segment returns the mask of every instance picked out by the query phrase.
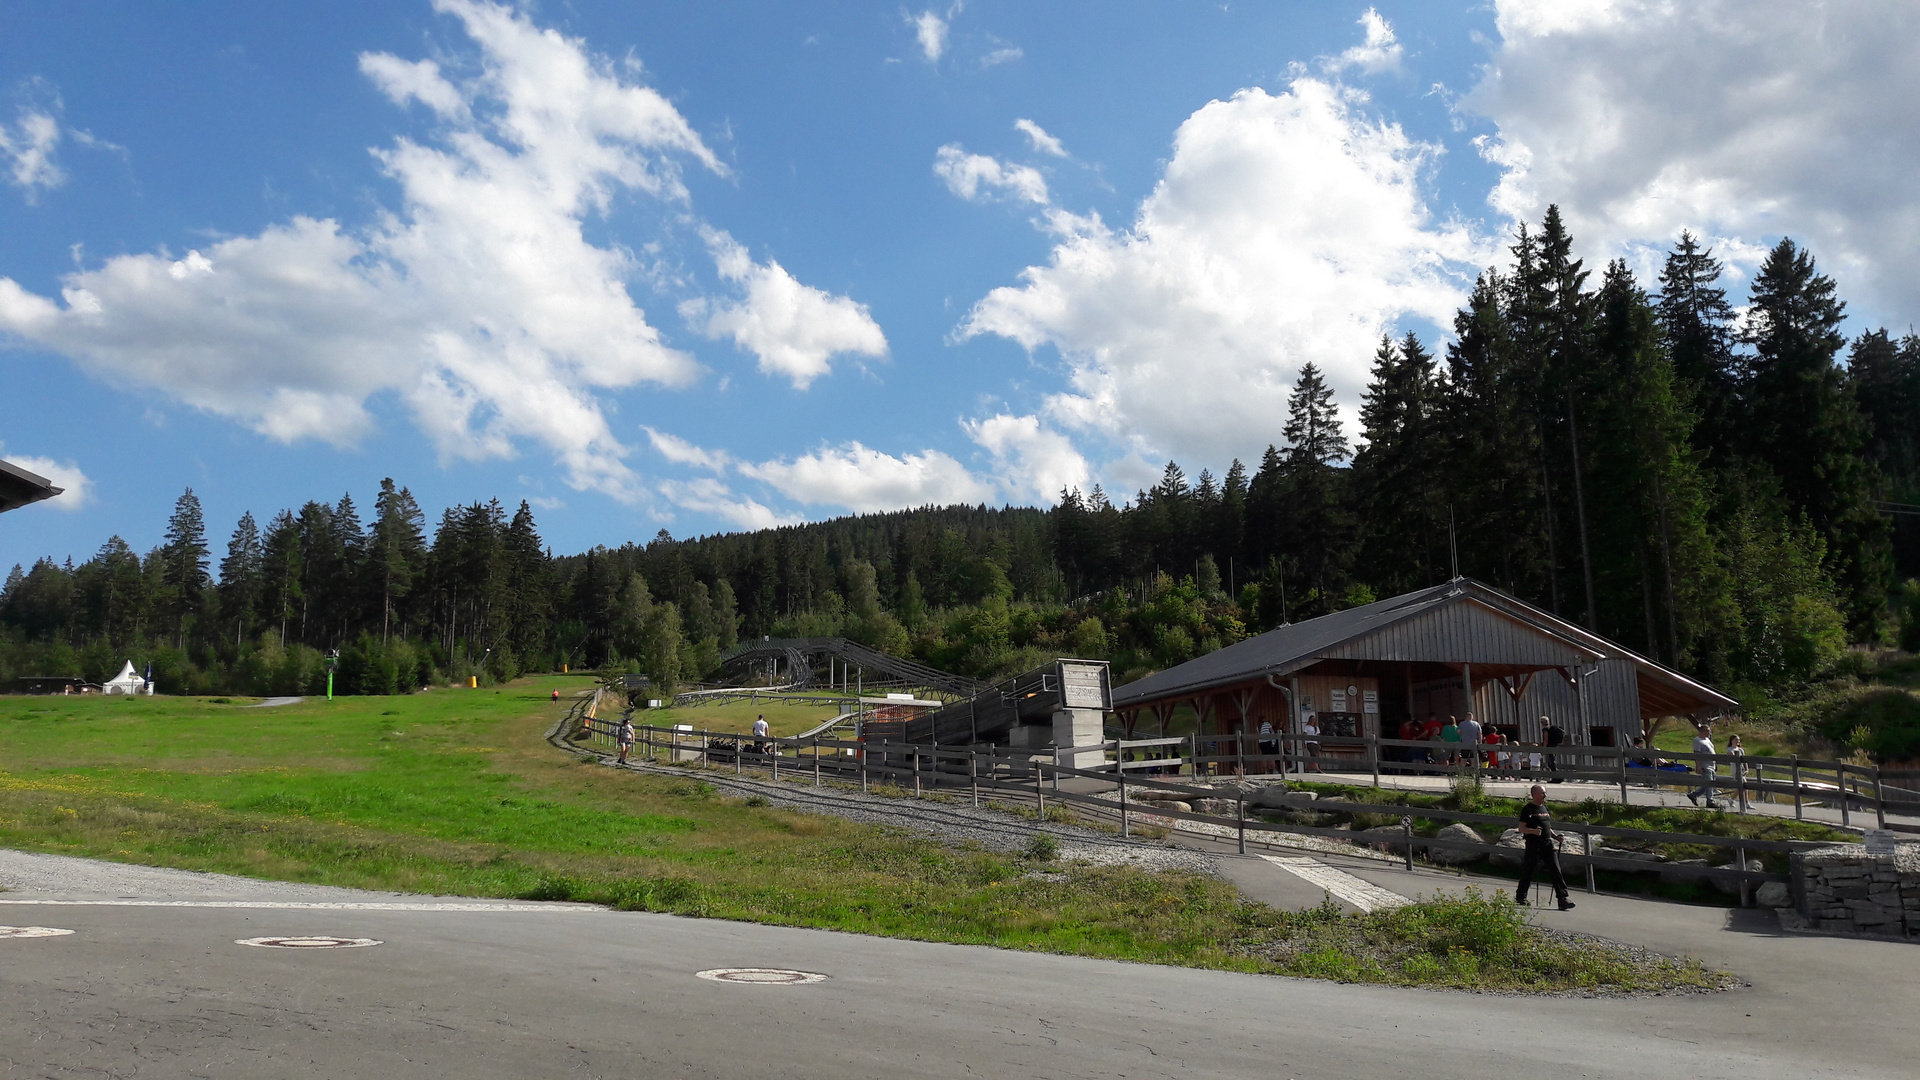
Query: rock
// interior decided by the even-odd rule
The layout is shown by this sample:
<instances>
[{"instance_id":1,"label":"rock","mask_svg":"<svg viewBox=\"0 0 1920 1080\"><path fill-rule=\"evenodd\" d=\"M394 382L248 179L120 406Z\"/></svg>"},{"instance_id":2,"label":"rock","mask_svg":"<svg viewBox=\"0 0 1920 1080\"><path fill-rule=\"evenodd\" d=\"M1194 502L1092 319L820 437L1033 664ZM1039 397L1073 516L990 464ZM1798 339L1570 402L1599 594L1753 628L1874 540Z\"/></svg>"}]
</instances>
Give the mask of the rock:
<instances>
[{"instance_id":1,"label":"rock","mask_svg":"<svg viewBox=\"0 0 1920 1080\"><path fill-rule=\"evenodd\" d=\"M1495 843L1498 849L1488 856L1491 862L1504 866L1517 866L1521 863L1524 850L1524 839L1515 826L1504 831Z\"/></svg>"},{"instance_id":2,"label":"rock","mask_svg":"<svg viewBox=\"0 0 1920 1080\"><path fill-rule=\"evenodd\" d=\"M1217 798L1194 799L1191 804L1196 812L1210 815L1232 817L1236 815L1239 805L1238 800Z\"/></svg>"},{"instance_id":3,"label":"rock","mask_svg":"<svg viewBox=\"0 0 1920 1080\"><path fill-rule=\"evenodd\" d=\"M1446 866L1460 866L1479 860L1482 856L1482 852L1455 848L1429 847L1427 851L1427 859L1436 864ZM1479 844L1486 844L1485 838L1470 826L1464 823L1457 822L1448 825L1438 831L1436 839Z\"/></svg>"},{"instance_id":4,"label":"rock","mask_svg":"<svg viewBox=\"0 0 1920 1080\"><path fill-rule=\"evenodd\" d=\"M1660 881L1669 884L1680 884L1702 881L1702 876L1694 872L1697 868L1701 868L1708 865L1705 859L1686 859L1670 863L1660 870Z\"/></svg>"},{"instance_id":5,"label":"rock","mask_svg":"<svg viewBox=\"0 0 1920 1080\"><path fill-rule=\"evenodd\" d=\"M1760 907L1777 908L1791 907L1791 896L1787 883L1774 881L1761 884L1755 892L1755 901Z\"/></svg>"},{"instance_id":6,"label":"rock","mask_svg":"<svg viewBox=\"0 0 1920 1080\"><path fill-rule=\"evenodd\" d=\"M1264 786L1249 797L1248 804L1250 808L1269 808L1273 809L1294 808L1316 801L1316 793L1311 792L1289 791L1284 785L1276 784Z\"/></svg>"},{"instance_id":7,"label":"rock","mask_svg":"<svg viewBox=\"0 0 1920 1080\"><path fill-rule=\"evenodd\" d=\"M1192 813L1193 809L1191 804L1185 801L1169 800L1159 800L1141 807L1139 812L1152 813L1157 810L1163 809L1177 812Z\"/></svg>"},{"instance_id":8,"label":"rock","mask_svg":"<svg viewBox=\"0 0 1920 1080\"><path fill-rule=\"evenodd\" d=\"M1404 851L1405 829L1398 824L1375 827L1363 830L1355 834L1355 842L1365 843L1374 850L1391 853Z\"/></svg>"},{"instance_id":9,"label":"rock","mask_svg":"<svg viewBox=\"0 0 1920 1080\"><path fill-rule=\"evenodd\" d=\"M1713 877L1711 882L1719 892L1727 895L1736 896L1740 894L1741 886L1739 881L1729 878ZM1764 870L1764 866L1758 858L1748 858L1745 864L1745 869L1754 872L1760 872ZM1740 864L1736 862L1731 862L1726 865L1725 869L1741 869Z\"/></svg>"}]
</instances>

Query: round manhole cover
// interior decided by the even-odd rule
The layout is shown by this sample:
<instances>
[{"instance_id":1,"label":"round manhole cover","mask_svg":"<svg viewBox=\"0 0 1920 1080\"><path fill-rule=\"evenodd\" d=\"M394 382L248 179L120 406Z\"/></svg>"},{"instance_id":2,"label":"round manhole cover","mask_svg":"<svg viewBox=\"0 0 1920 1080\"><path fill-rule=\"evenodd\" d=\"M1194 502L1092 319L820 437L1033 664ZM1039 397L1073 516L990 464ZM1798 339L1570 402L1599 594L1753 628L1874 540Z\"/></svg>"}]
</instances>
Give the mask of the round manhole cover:
<instances>
[{"instance_id":1,"label":"round manhole cover","mask_svg":"<svg viewBox=\"0 0 1920 1080\"><path fill-rule=\"evenodd\" d=\"M327 949L368 947L384 944L377 939L324 936L287 936L283 937L261 937L236 940L236 944L255 947L297 949Z\"/></svg>"},{"instance_id":2,"label":"round manhole cover","mask_svg":"<svg viewBox=\"0 0 1920 1080\"><path fill-rule=\"evenodd\" d=\"M721 968L697 971L697 977L712 981L739 984L768 985L795 985L817 983L825 980L829 977L823 974L790 969L760 968Z\"/></svg>"},{"instance_id":3,"label":"round manhole cover","mask_svg":"<svg viewBox=\"0 0 1920 1080\"><path fill-rule=\"evenodd\" d=\"M15 938L39 938L71 935L75 931L61 928L34 926L0 926L0 939Z\"/></svg>"}]
</instances>

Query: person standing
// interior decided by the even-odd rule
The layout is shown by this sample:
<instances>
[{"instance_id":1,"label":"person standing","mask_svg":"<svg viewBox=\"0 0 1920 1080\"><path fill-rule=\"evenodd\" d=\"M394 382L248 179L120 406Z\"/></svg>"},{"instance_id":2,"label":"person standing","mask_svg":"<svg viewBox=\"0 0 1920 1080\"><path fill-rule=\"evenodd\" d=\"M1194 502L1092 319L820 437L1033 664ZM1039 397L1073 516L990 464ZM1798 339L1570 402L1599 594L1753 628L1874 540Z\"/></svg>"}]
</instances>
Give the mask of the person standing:
<instances>
[{"instance_id":1,"label":"person standing","mask_svg":"<svg viewBox=\"0 0 1920 1080\"><path fill-rule=\"evenodd\" d=\"M1478 722L1473 713L1469 712L1459 726L1460 741L1465 749L1465 759L1462 763L1478 767L1481 761L1479 748L1483 741L1482 725Z\"/></svg>"},{"instance_id":2,"label":"person standing","mask_svg":"<svg viewBox=\"0 0 1920 1080\"><path fill-rule=\"evenodd\" d=\"M1516 892L1516 904L1525 905L1535 873L1544 868L1557 898L1559 910L1566 911L1576 906L1569 898L1567 886L1560 866L1555 842L1559 835L1551 828L1551 811L1547 808L1545 787L1537 784L1530 789L1530 801L1523 805L1519 813L1519 829L1525 844L1520 875Z\"/></svg>"},{"instance_id":3,"label":"person standing","mask_svg":"<svg viewBox=\"0 0 1920 1080\"><path fill-rule=\"evenodd\" d=\"M1450 744L1447 748L1445 762L1449 766L1454 766L1460 764L1459 745L1462 739L1460 728L1456 717L1449 716L1445 726L1440 730L1439 737L1443 743Z\"/></svg>"},{"instance_id":4,"label":"person standing","mask_svg":"<svg viewBox=\"0 0 1920 1080\"><path fill-rule=\"evenodd\" d=\"M1302 773L1310 770L1316 772L1320 771L1319 765L1312 760L1320 757L1321 749L1317 738L1321 733L1316 714L1308 711L1302 720L1303 752Z\"/></svg>"},{"instance_id":5,"label":"person standing","mask_svg":"<svg viewBox=\"0 0 1920 1080\"><path fill-rule=\"evenodd\" d=\"M1744 814L1747 809L1747 797L1744 789L1745 773L1744 757L1745 753L1741 738L1738 734L1729 735L1727 753L1735 759L1731 766L1736 788L1736 799L1739 811Z\"/></svg>"},{"instance_id":6,"label":"person standing","mask_svg":"<svg viewBox=\"0 0 1920 1080\"><path fill-rule=\"evenodd\" d=\"M1541 718L1543 741L1549 748L1558 747L1565 744L1565 732L1551 721L1550 716L1543 715ZM1546 757L1546 767L1549 773L1558 774L1558 763L1556 755L1549 753ZM1563 782L1563 778L1555 774L1548 782L1557 784Z\"/></svg>"},{"instance_id":7,"label":"person standing","mask_svg":"<svg viewBox=\"0 0 1920 1080\"><path fill-rule=\"evenodd\" d=\"M1271 720L1263 717L1258 728L1258 744L1260 753L1263 758L1270 757L1277 758L1279 754L1279 743ZM1258 772L1269 773L1277 771L1280 767L1278 761L1263 761Z\"/></svg>"},{"instance_id":8,"label":"person standing","mask_svg":"<svg viewBox=\"0 0 1920 1080\"><path fill-rule=\"evenodd\" d=\"M1688 792L1688 797L1697 807L1703 795L1707 809L1719 809L1720 805L1715 798L1714 782L1717 770L1715 762L1710 758L1696 759L1694 765L1703 778L1702 785ZM1696 726L1696 734L1691 747L1695 754L1714 755L1716 751L1711 738L1711 723L1704 723Z\"/></svg>"},{"instance_id":9,"label":"person standing","mask_svg":"<svg viewBox=\"0 0 1920 1080\"><path fill-rule=\"evenodd\" d=\"M764 718L764 714L759 714L751 727L755 744L753 749L756 754L765 754L767 750L767 740L770 735L770 726Z\"/></svg>"},{"instance_id":10,"label":"person standing","mask_svg":"<svg viewBox=\"0 0 1920 1080\"><path fill-rule=\"evenodd\" d=\"M635 740L635 728L630 715L624 716L616 732L616 739L618 750L617 764L624 765L628 763L628 757Z\"/></svg>"}]
</instances>

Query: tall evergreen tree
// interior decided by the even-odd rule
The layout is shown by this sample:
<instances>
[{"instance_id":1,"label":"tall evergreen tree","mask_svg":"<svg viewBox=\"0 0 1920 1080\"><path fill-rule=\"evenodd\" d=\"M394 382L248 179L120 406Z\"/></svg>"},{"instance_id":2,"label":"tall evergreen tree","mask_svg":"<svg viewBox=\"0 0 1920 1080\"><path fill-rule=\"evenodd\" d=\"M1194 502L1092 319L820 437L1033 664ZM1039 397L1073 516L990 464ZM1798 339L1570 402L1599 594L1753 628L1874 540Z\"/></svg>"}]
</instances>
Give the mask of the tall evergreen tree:
<instances>
[{"instance_id":1,"label":"tall evergreen tree","mask_svg":"<svg viewBox=\"0 0 1920 1080\"><path fill-rule=\"evenodd\" d=\"M1315 364L1309 363L1302 368L1289 400L1289 410L1284 432L1289 444L1283 467L1286 491L1286 545L1297 561L1301 582L1311 590L1307 603L1316 614L1333 611L1351 559L1352 519L1345 505L1346 470L1336 467L1351 455L1330 389Z\"/></svg>"},{"instance_id":2,"label":"tall evergreen tree","mask_svg":"<svg viewBox=\"0 0 1920 1080\"><path fill-rule=\"evenodd\" d=\"M251 635L262 591L264 562L263 544L251 511L243 513L230 539L226 556L221 562L219 592L223 617L233 625L236 646Z\"/></svg>"},{"instance_id":3,"label":"tall evergreen tree","mask_svg":"<svg viewBox=\"0 0 1920 1080\"><path fill-rule=\"evenodd\" d=\"M1845 310L1831 278L1818 272L1813 256L1785 238L1771 250L1754 282L1742 339L1753 348L1747 396L1751 403L1750 452L1778 476L1790 508L1805 515L1826 539L1851 627L1856 634L1865 634L1885 609L1891 573L1888 528L1872 502L1877 477L1865 453L1870 433L1836 359L1846 341L1838 329Z\"/></svg>"},{"instance_id":4,"label":"tall evergreen tree","mask_svg":"<svg viewBox=\"0 0 1920 1080\"><path fill-rule=\"evenodd\" d=\"M190 619L201 610L210 581L208 573L209 555L202 507L193 490L189 487L177 501L167 527L162 554L161 582L166 592L170 627L180 648L185 646L185 633Z\"/></svg>"}]
</instances>

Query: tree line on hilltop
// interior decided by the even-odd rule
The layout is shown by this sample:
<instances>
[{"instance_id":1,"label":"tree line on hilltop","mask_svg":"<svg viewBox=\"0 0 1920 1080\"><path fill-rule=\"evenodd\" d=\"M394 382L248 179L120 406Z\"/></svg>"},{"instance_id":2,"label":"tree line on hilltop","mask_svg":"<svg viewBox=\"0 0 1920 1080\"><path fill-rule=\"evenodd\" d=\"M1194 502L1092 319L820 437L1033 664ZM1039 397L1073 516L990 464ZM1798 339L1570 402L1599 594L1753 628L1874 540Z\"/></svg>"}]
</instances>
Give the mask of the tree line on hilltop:
<instances>
[{"instance_id":1,"label":"tree line on hilltop","mask_svg":"<svg viewBox=\"0 0 1920 1080\"><path fill-rule=\"evenodd\" d=\"M1517 230L1510 270L1483 273L1439 351L1412 334L1379 343L1353 439L1346 434L1321 371L1302 368L1283 425L1251 471L1240 461L1193 478L1172 462L1158 484L1116 504L1102 489L1063 491L1055 508L932 507L681 541L668 536L556 558L545 547L526 502L510 515L498 500L445 509L433 530L408 490L384 480L365 524L350 496L238 522L216 567L197 498L181 496L162 544L142 556L116 536L81 565L47 559L11 571L0 594L0 677L78 673L97 682L138 653L168 692L310 692L323 681L322 653L339 649L341 689L388 694L443 680L498 679L562 665L644 671L666 686L702 677L741 636L843 635L956 672L991 678L1058 654L1113 660L1117 682L1203 654L1254 632L1444 581L1456 568L1666 663L1751 697L1825 674L1853 643L1920 645L1919 557L1920 337L1870 330L1846 341L1835 284L1789 239L1770 251L1737 311L1712 252L1683 233L1651 290L1619 261L1592 279L1553 207L1538 228Z\"/></svg>"}]
</instances>

